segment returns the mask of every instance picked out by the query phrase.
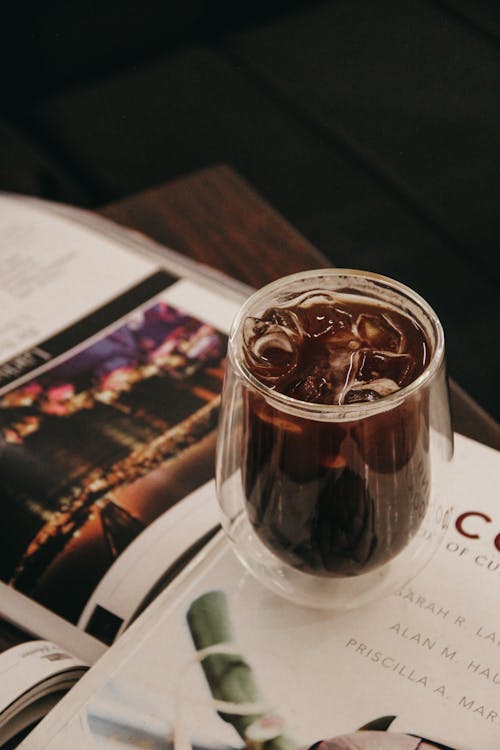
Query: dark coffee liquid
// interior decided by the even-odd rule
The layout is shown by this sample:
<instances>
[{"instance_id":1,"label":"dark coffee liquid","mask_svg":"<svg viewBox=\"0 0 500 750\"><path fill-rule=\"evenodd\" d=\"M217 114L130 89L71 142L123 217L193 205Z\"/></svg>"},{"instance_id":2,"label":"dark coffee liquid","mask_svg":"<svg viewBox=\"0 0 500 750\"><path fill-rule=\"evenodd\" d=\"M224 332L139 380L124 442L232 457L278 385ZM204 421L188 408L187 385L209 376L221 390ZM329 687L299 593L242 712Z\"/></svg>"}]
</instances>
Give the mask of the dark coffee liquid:
<instances>
[{"instance_id":1,"label":"dark coffee liquid","mask_svg":"<svg viewBox=\"0 0 500 750\"><path fill-rule=\"evenodd\" d=\"M305 419L275 408L258 393L246 391L244 402L244 447L243 480L249 518L258 536L280 559L305 572L327 576L358 575L385 563L405 547L419 527L427 507L429 488L427 400L420 392L406 398L402 404L363 419L335 422ZM377 400L411 383L426 368L430 348L421 327L391 307L382 307L378 302L346 295L333 299L326 293L315 292L287 308L269 309L260 319L249 319L245 326L245 356L247 365L256 377L271 388L301 401L332 404L345 404Z\"/></svg>"}]
</instances>

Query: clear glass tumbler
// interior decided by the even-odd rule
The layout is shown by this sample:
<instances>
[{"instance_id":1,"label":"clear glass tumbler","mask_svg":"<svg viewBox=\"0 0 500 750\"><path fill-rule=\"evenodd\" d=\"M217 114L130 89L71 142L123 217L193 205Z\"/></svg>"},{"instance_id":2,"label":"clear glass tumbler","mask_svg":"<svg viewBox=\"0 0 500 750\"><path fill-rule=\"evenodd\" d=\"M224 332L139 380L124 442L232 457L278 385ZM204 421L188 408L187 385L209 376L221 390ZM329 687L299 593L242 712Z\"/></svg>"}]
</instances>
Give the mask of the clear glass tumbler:
<instances>
[{"instance_id":1,"label":"clear glass tumbler","mask_svg":"<svg viewBox=\"0 0 500 750\"><path fill-rule=\"evenodd\" d=\"M412 578L432 557L445 535L451 513L450 502L446 495L446 473L453 450L442 326L433 310L418 294L398 282L373 273L342 269L328 269L287 276L259 290L246 301L234 322L229 342L217 448L216 480L223 527L240 561L267 587L296 603L323 608L349 609L389 594ZM245 320L261 316L270 307L290 307L298 296L314 290L366 298L404 313L423 329L431 351L424 371L406 387L373 401L333 406L296 400L262 383L248 368L243 351Z\"/></svg>"}]
</instances>

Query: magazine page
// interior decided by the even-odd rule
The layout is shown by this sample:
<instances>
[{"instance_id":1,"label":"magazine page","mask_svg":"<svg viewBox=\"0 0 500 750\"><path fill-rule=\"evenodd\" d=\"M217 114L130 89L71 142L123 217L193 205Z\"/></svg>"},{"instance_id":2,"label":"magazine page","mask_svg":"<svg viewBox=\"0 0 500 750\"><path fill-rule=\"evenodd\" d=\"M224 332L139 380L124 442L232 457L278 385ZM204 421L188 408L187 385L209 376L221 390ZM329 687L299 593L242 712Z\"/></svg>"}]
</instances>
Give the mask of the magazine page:
<instances>
[{"instance_id":1,"label":"magazine page","mask_svg":"<svg viewBox=\"0 0 500 750\"><path fill-rule=\"evenodd\" d=\"M228 330L241 298L232 292L226 298L222 284L205 283L204 274L175 275L160 254L136 251L130 242L122 242L119 230L107 232L49 208L43 203L0 196L0 225L2 272L0 280L0 519L0 581L108 646L160 589L170 581L217 529L218 520L211 482L216 428Z\"/></svg>"},{"instance_id":2,"label":"magazine page","mask_svg":"<svg viewBox=\"0 0 500 750\"><path fill-rule=\"evenodd\" d=\"M42 717L69 688L73 686L87 668L87 665L48 640L38 640L25 631L0 617L0 744L3 744Z\"/></svg>"},{"instance_id":3,"label":"magazine page","mask_svg":"<svg viewBox=\"0 0 500 750\"><path fill-rule=\"evenodd\" d=\"M356 610L340 613L302 608L273 595L244 570L220 533L174 583L157 600L23 744L22 748L65 748L71 744L106 749L135 747L176 750L257 747L273 750L297 750L314 746L323 750L393 750L441 748L456 750L498 750L500 738L500 679L498 615L500 559L498 489L500 462L499 453L458 435L449 490L454 505L453 520L446 539L433 561L411 582L389 597Z\"/></svg>"},{"instance_id":4,"label":"magazine page","mask_svg":"<svg viewBox=\"0 0 500 750\"><path fill-rule=\"evenodd\" d=\"M106 644L85 632L76 628L70 623L15 589L0 581L0 616L12 624L19 627L36 638L54 642L87 664L92 664L104 653L107 648Z\"/></svg>"}]
</instances>

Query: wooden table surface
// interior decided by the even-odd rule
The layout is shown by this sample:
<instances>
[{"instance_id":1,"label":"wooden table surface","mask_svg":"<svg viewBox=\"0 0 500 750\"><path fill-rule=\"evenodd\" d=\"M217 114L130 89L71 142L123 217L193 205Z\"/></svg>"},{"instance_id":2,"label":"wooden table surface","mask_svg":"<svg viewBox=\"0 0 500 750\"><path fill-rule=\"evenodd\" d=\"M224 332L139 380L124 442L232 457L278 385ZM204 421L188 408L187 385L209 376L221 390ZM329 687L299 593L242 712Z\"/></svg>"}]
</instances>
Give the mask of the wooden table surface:
<instances>
[{"instance_id":1,"label":"wooden table surface","mask_svg":"<svg viewBox=\"0 0 500 750\"><path fill-rule=\"evenodd\" d=\"M118 223L142 232L157 241L195 260L209 265L251 286L259 287L279 277L292 273L331 265L326 258L281 216L238 175L229 166L217 165L105 206L100 213ZM456 384L451 382L451 397L454 426L457 431L500 450L500 426Z\"/></svg>"}]
</instances>

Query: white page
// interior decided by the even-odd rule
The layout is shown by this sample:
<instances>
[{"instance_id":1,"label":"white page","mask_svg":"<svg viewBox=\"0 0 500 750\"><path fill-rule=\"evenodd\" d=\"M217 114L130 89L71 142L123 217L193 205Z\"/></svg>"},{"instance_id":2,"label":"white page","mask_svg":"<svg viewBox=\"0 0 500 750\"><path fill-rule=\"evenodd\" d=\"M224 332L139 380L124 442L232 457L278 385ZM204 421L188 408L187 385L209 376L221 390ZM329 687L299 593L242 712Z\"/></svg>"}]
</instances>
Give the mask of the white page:
<instances>
[{"instance_id":1,"label":"white page","mask_svg":"<svg viewBox=\"0 0 500 750\"><path fill-rule=\"evenodd\" d=\"M0 285L0 349L3 362L26 350L80 318L148 276L158 267L158 263L129 250L110 238L62 216L54 215L43 206L0 195L0 246L1 262Z\"/></svg>"},{"instance_id":2,"label":"white page","mask_svg":"<svg viewBox=\"0 0 500 750\"><path fill-rule=\"evenodd\" d=\"M41 639L54 641L61 647L69 651L87 664L93 664L105 651L107 647L100 641L88 634L78 630L71 624L28 597L0 581L0 597L2 614L6 619Z\"/></svg>"},{"instance_id":3,"label":"white page","mask_svg":"<svg viewBox=\"0 0 500 750\"><path fill-rule=\"evenodd\" d=\"M5 711L16 700L39 683L64 672L79 669L85 669L86 664L63 650L59 645L43 640L33 640L14 646L0 654L0 713Z\"/></svg>"}]
</instances>

